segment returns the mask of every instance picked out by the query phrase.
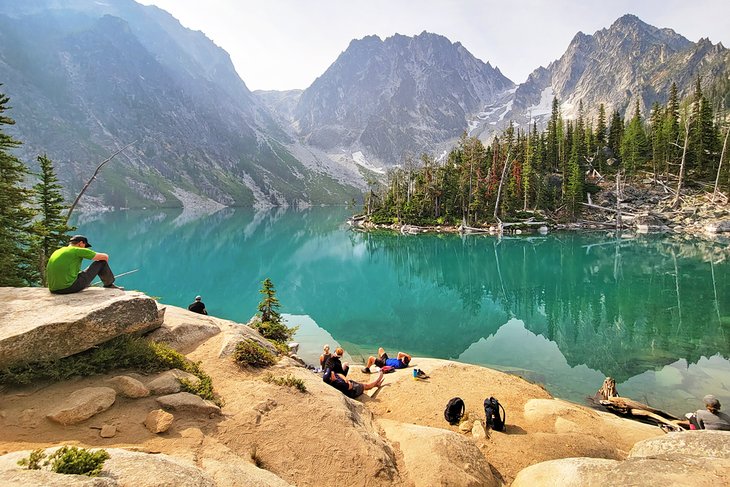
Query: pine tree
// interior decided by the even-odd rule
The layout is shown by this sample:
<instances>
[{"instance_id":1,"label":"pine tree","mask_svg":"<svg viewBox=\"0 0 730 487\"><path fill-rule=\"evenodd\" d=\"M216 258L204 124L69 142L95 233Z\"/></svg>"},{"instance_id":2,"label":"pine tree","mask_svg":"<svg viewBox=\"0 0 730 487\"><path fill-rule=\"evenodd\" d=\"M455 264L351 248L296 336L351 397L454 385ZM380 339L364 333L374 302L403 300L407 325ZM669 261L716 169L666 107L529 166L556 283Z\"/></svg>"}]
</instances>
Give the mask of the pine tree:
<instances>
[{"instance_id":1,"label":"pine tree","mask_svg":"<svg viewBox=\"0 0 730 487\"><path fill-rule=\"evenodd\" d=\"M666 142L667 146L665 152L664 168L665 176L669 175L669 163L678 161L680 154L680 150L679 146L680 142L680 119L678 90L675 82L673 82L670 88L669 96L664 114L665 116L663 123L663 138Z\"/></svg>"},{"instance_id":2,"label":"pine tree","mask_svg":"<svg viewBox=\"0 0 730 487\"><path fill-rule=\"evenodd\" d=\"M637 98L635 106L634 113L631 120L626 128L621 145L621 154L622 164L630 175L645 164L648 151L648 143L640 111L640 105Z\"/></svg>"},{"instance_id":3,"label":"pine tree","mask_svg":"<svg viewBox=\"0 0 730 487\"><path fill-rule=\"evenodd\" d=\"M623 120L618 110L614 110L609 127L608 140L608 148L611 152L614 158L620 158L621 145L624 128Z\"/></svg>"},{"instance_id":4,"label":"pine tree","mask_svg":"<svg viewBox=\"0 0 730 487\"><path fill-rule=\"evenodd\" d=\"M42 285L45 285L45 268L48 258L52 252L66 244L68 240L68 234L76 228L68 226L62 213L64 209L64 199L61 193L61 187L55 174L53 163L45 154L37 158L40 168L39 181L33 188L33 198L35 202L38 216L32 227L35 240L34 250Z\"/></svg>"},{"instance_id":5,"label":"pine tree","mask_svg":"<svg viewBox=\"0 0 730 487\"><path fill-rule=\"evenodd\" d=\"M18 158L10 154L10 150L18 147L21 143L2 131L2 125L13 125L15 120L3 114L9 109L7 105L9 98L0 92L0 286L20 286L32 284L36 279L36 267L33 263L31 251L30 226L32 215L30 208L30 191L23 187L23 183L29 171Z\"/></svg>"},{"instance_id":6,"label":"pine tree","mask_svg":"<svg viewBox=\"0 0 730 487\"><path fill-rule=\"evenodd\" d=\"M258 306L258 310L261 315L262 322L267 323L272 323L277 324L281 323L281 316L277 311L281 304L276 296L276 291L270 278L266 278L262 283L263 287L259 292L264 296Z\"/></svg>"}]
</instances>

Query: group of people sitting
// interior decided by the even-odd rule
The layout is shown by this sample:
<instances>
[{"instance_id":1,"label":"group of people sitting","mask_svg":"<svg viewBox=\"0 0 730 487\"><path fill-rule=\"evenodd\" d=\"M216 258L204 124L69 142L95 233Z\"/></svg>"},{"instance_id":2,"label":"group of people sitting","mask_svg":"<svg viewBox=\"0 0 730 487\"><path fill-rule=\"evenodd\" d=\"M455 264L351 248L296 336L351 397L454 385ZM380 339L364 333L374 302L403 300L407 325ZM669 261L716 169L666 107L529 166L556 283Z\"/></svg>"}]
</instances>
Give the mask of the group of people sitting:
<instances>
[{"instance_id":1,"label":"group of people sitting","mask_svg":"<svg viewBox=\"0 0 730 487\"><path fill-rule=\"evenodd\" d=\"M370 356L365 368L363 370L364 373L371 373L370 369L374 364L381 368L376 379L368 383L363 383L347 378L350 368L347 362L341 362L341 359L344 354L344 350L339 347L335 349L334 353L330 353L330 349L329 345L325 345L323 349L323 353L320 357L320 365L323 371L323 381L340 391L350 398L354 398L358 397L368 390L378 387L382 384L384 372L382 368L388 366L395 369L406 368L411 360L411 356L400 351L395 359L390 359L381 346L378 351L378 357Z\"/></svg>"}]
</instances>

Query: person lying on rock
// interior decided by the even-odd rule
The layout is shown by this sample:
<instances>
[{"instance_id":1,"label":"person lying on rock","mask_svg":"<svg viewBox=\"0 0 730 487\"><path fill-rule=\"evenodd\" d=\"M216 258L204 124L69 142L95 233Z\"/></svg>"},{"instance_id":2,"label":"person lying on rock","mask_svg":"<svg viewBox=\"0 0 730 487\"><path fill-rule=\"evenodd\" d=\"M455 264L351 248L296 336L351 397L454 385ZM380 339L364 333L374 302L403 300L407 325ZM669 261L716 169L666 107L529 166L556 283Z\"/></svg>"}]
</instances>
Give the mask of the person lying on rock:
<instances>
[{"instance_id":1,"label":"person lying on rock","mask_svg":"<svg viewBox=\"0 0 730 487\"><path fill-rule=\"evenodd\" d=\"M332 369L335 373L343 376L347 376L349 369L349 363L347 362L342 363L340 359L344 354L344 350L338 346L335 351L329 358L325 364L323 369Z\"/></svg>"},{"instance_id":2,"label":"person lying on rock","mask_svg":"<svg viewBox=\"0 0 730 487\"><path fill-rule=\"evenodd\" d=\"M705 410L698 410L693 414L688 415L691 423L698 429L717 430L723 430L730 431L730 417L727 413L720 412L721 405L718 399L713 395L707 395L703 398L706 408Z\"/></svg>"},{"instance_id":3,"label":"person lying on rock","mask_svg":"<svg viewBox=\"0 0 730 487\"><path fill-rule=\"evenodd\" d=\"M395 358L389 358L387 354L381 346L378 350L378 357L370 356L367 362L366 367L362 369L362 373L371 373L370 367L374 364L381 368L385 366L389 366L395 369L399 369L408 367L412 357L404 352L398 352L397 357Z\"/></svg>"},{"instance_id":4,"label":"person lying on rock","mask_svg":"<svg viewBox=\"0 0 730 487\"><path fill-rule=\"evenodd\" d=\"M378 377L372 382L365 384L360 383L356 381L347 379L344 375L335 373L332 369L328 368L324 371L323 381L333 387L340 391L348 397L352 398L356 398L363 394L365 390L367 390L381 386L384 376L383 372L381 371Z\"/></svg>"},{"instance_id":5,"label":"person lying on rock","mask_svg":"<svg viewBox=\"0 0 730 487\"><path fill-rule=\"evenodd\" d=\"M89 286L95 277L99 277L106 288L124 290L114 284L115 277L108 263L109 257L106 253L95 252L90 249L91 245L86 237L82 235L76 235L71 238L67 247L63 247L53 252L48 261L46 269L47 286L52 294L69 294L81 291ZM88 259L93 261L84 271L80 271L83 259Z\"/></svg>"}]
</instances>

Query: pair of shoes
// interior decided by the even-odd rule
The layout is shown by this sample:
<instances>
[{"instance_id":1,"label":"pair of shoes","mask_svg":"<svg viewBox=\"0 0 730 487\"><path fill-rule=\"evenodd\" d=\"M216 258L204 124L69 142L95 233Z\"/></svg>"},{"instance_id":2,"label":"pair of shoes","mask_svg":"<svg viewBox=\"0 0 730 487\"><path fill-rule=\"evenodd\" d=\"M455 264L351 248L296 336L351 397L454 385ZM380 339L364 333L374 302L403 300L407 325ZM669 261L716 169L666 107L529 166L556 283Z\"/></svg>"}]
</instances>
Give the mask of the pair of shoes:
<instances>
[{"instance_id":1,"label":"pair of shoes","mask_svg":"<svg viewBox=\"0 0 730 487\"><path fill-rule=\"evenodd\" d=\"M422 370L420 369L415 369L415 377L418 379L426 379L430 377Z\"/></svg>"},{"instance_id":2,"label":"pair of shoes","mask_svg":"<svg viewBox=\"0 0 730 487\"><path fill-rule=\"evenodd\" d=\"M103 286L106 289L114 289L124 291L124 288L116 285L112 283L112 284Z\"/></svg>"},{"instance_id":3,"label":"pair of shoes","mask_svg":"<svg viewBox=\"0 0 730 487\"><path fill-rule=\"evenodd\" d=\"M362 371L363 373L370 374L371 372L371 370L367 367L363 368Z\"/></svg>"}]
</instances>

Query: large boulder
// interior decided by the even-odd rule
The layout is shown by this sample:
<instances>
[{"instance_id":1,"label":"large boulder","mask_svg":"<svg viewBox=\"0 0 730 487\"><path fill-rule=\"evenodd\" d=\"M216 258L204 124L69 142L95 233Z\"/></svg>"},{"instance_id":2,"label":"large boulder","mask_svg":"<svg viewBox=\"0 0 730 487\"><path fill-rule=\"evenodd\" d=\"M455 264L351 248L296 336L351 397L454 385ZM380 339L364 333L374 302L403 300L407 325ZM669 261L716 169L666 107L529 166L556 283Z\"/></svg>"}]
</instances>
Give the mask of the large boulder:
<instances>
[{"instance_id":1,"label":"large boulder","mask_svg":"<svg viewBox=\"0 0 730 487\"><path fill-rule=\"evenodd\" d=\"M730 460L730 431L699 430L701 431L687 431L675 433L655 438L646 439L635 444L629 454L629 458L656 457L668 458L678 456L680 460L689 456L714 458Z\"/></svg>"},{"instance_id":2,"label":"large boulder","mask_svg":"<svg viewBox=\"0 0 730 487\"><path fill-rule=\"evenodd\" d=\"M146 336L148 339L167 344L172 348L183 353L187 353L203 342L221 332L221 328L216 323L218 319L209 316L198 314L173 306L165 307L164 324Z\"/></svg>"},{"instance_id":3,"label":"large boulder","mask_svg":"<svg viewBox=\"0 0 730 487\"><path fill-rule=\"evenodd\" d=\"M648 458L634 458L624 461L593 458L569 458L544 462L528 467L519 472L511 486L516 487L551 486L572 487L617 485L664 485L693 487L704 485L727 485L730 480L730 461L707 458L689 457L683 462L671 460Z\"/></svg>"},{"instance_id":4,"label":"large boulder","mask_svg":"<svg viewBox=\"0 0 730 487\"><path fill-rule=\"evenodd\" d=\"M63 487L67 486L100 487L152 487L165 486L188 487L216 487L216 483L203 471L191 464L164 454L149 454L129 451L121 449L105 449L111 456L105 461L99 477L93 478L81 475L60 474L49 471L47 466L42 470L27 470L17 465L17 461L30 455L31 451L19 451L0 456L0 485L18 487L36 486ZM52 453L56 448L46 449L47 454Z\"/></svg>"},{"instance_id":5,"label":"large boulder","mask_svg":"<svg viewBox=\"0 0 730 487\"><path fill-rule=\"evenodd\" d=\"M163 321L163 313L159 312L155 301L140 292L127 292L98 288L89 288L79 293L67 295L54 295L44 288L0 288L0 300L5 306L3 319L0 325L0 368L25 363L63 358L86 350L124 334L147 332L159 327Z\"/></svg>"},{"instance_id":6,"label":"large boulder","mask_svg":"<svg viewBox=\"0 0 730 487\"><path fill-rule=\"evenodd\" d=\"M497 486L501 483L494 477L489 464L480 450L472 441L454 432L447 430L380 419L379 423L390 441L399 445L403 454L405 470L415 486L451 485L456 486Z\"/></svg>"},{"instance_id":7,"label":"large boulder","mask_svg":"<svg viewBox=\"0 0 730 487\"><path fill-rule=\"evenodd\" d=\"M146 387L154 394L160 395L176 393L182 391L182 380L186 381L195 386L199 385L200 379L196 376L178 369L172 369L162 373L154 379L147 383Z\"/></svg>"},{"instance_id":8,"label":"large boulder","mask_svg":"<svg viewBox=\"0 0 730 487\"><path fill-rule=\"evenodd\" d=\"M70 394L66 400L52 412L48 414L48 418L63 425L67 425L79 423L111 407L116 399L116 390L106 387L88 387L77 390Z\"/></svg>"}]
</instances>

